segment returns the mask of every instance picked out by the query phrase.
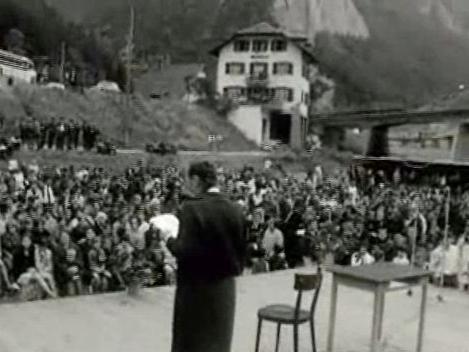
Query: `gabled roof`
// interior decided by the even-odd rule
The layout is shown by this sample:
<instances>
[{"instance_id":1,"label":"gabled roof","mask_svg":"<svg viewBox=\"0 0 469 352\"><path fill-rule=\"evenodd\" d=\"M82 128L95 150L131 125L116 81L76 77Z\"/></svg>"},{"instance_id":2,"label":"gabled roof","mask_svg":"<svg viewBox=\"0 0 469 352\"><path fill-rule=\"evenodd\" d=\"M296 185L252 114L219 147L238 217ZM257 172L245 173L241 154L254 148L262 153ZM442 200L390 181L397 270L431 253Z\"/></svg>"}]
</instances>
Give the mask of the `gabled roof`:
<instances>
[{"instance_id":1,"label":"gabled roof","mask_svg":"<svg viewBox=\"0 0 469 352\"><path fill-rule=\"evenodd\" d=\"M261 22L250 27L243 29L242 29L235 33L238 35L284 35L285 32L280 28L272 26L272 25L266 22Z\"/></svg>"},{"instance_id":2,"label":"gabled roof","mask_svg":"<svg viewBox=\"0 0 469 352\"><path fill-rule=\"evenodd\" d=\"M280 36L291 41L294 44L308 56L317 62L316 58L312 52L312 48L308 42L306 37L298 34L299 33L290 33L280 27L276 27L266 22L262 22L252 26L238 31L233 34L229 39L225 40L208 52L214 56L218 56L221 49L238 37L251 35L266 36Z\"/></svg>"}]
</instances>

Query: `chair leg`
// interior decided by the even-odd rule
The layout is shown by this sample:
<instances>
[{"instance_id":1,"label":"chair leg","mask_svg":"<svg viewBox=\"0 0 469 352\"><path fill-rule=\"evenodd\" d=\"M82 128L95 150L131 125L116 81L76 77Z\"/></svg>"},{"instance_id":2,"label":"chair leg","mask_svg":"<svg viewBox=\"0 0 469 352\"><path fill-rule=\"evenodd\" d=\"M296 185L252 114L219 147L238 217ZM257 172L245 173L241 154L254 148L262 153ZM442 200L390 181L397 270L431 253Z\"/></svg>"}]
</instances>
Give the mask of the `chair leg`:
<instances>
[{"instance_id":1,"label":"chair leg","mask_svg":"<svg viewBox=\"0 0 469 352\"><path fill-rule=\"evenodd\" d=\"M294 324L293 327L293 336L294 348L294 352L298 352L298 324Z\"/></svg>"},{"instance_id":2,"label":"chair leg","mask_svg":"<svg viewBox=\"0 0 469 352\"><path fill-rule=\"evenodd\" d=\"M281 324L282 323L278 323L277 327L277 331L276 342L275 352L278 352L279 348L280 340Z\"/></svg>"},{"instance_id":3,"label":"chair leg","mask_svg":"<svg viewBox=\"0 0 469 352\"><path fill-rule=\"evenodd\" d=\"M260 340L262 325L262 319L260 318L258 318L258 322L257 333L256 341L255 352L259 352Z\"/></svg>"},{"instance_id":4,"label":"chair leg","mask_svg":"<svg viewBox=\"0 0 469 352\"><path fill-rule=\"evenodd\" d=\"M317 352L316 344L315 329L314 323L312 320L310 323L311 330L311 334L312 342L313 352Z\"/></svg>"}]
</instances>

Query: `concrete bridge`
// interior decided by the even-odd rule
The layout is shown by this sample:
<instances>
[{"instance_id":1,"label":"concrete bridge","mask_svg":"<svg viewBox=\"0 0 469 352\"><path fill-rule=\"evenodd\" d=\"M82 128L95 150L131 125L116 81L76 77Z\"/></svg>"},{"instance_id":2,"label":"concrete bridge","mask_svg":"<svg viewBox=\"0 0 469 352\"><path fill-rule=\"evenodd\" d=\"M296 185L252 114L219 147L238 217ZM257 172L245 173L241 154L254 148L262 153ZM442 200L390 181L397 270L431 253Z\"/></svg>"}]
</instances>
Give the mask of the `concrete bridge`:
<instances>
[{"instance_id":1,"label":"concrete bridge","mask_svg":"<svg viewBox=\"0 0 469 352\"><path fill-rule=\"evenodd\" d=\"M378 157L389 156L389 146L388 133L390 128L403 125L417 124L426 125L433 123L458 123L457 131L454 137L450 158L455 161L469 161L469 109L445 110L434 110L430 111L416 110L412 111L406 110L394 109L392 110L378 110L347 112L342 112L312 115L310 120L313 126L317 126L323 128L323 138L324 144L333 145L338 145L345 129L350 128L370 129L371 131L367 149L367 156Z\"/></svg>"}]
</instances>

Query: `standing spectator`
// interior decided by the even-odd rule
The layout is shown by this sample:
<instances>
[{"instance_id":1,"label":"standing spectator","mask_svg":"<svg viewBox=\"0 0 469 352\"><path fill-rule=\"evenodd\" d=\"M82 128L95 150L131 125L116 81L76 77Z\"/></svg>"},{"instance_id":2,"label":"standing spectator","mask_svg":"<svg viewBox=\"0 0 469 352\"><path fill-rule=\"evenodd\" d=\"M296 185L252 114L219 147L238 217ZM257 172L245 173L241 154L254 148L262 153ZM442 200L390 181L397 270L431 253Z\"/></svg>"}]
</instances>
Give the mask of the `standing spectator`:
<instances>
[{"instance_id":1,"label":"standing spectator","mask_svg":"<svg viewBox=\"0 0 469 352\"><path fill-rule=\"evenodd\" d=\"M65 148L65 140L67 127L63 117L61 117L59 123L57 124L56 131L56 146L57 150L64 150Z\"/></svg>"},{"instance_id":2,"label":"standing spectator","mask_svg":"<svg viewBox=\"0 0 469 352\"><path fill-rule=\"evenodd\" d=\"M48 127L46 123L41 122L39 125L39 138L38 149L40 150L44 149L47 143L47 137Z\"/></svg>"},{"instance_id":3,"label":"standing spectator","mask_svg":"<svg viewBox=\"0 0 469 352\"><path fill-rule=\"evenodd\" d=\"M51 150L55 147L56 143L57 128L57 124L55 119L56 118L52 117L47 125L47 145L49 150Z\"/></svg>"},{"instance_id":4,"label":"standing spectator","mask_svg":"<svg viewBox=\"0 0 469 352\"><path fill-rule=\"evenodd\" d=\"M52 181L50 177L46 178L44 183L42 197L43 204L47 206L50 206L56 203L56 200L54 192L52 188Z\"/></svg>"},{"instance_id":5,"label":"standing spectator","mask_svg":"<svg viewBox=\"0 0 469 352\"><path fill-rule=\"evenodd\" d=\"M469 289L469 221L466 225L466 230L460 238L458 242L459 254L459 282L462 289L466 291Z\"/></svg>"},{"instance_id":6,"label":"standing spectator","mask_svg":"<svg viewBox=\"0 0 469 352\"><path fill-rule=\"evenodd\" d=\"M79 131L79 126L76 121L71 120L70 119L69 124L69 125L68 146L69 150L74 149L78 149Z\"/></svg>"},{"instance_id":7,"label":"standing spectator","mask_svg":"<svg viewBox=\"0 0 469 352\"><path fill-rule=\"evenodd\" d=\"M89 134L89 149L94 149L96 146L97 140L100 133L96 127L97 126L91 125L88 132Z\"/></svg>"},{"instance_id":8,"label":"standing spectator","mask_svg":"<svg viewBox=\"0 0 469 352\"><path fill-rule=\"evenodd\" d=\"M41 125L40 121L36 120L38 119L33 117L31 126L32 130L32 139L33 137L32 145L32 149L34 150L38 150L40 145L41 131Z\"/></svg>"},{"instance_id":9,"label":"standing spectator","mask_svg":"<svg viewBox=\"0 0 469 352\"><path fill-rule=\"evenodd\" d=\"M85 122L82 123L83 140L83 144L84 150L90 151L91 147L90 128L89 124Z\"/></svg>"},{"instance_id":10,"label":"standing spectator","mask_svg":"<svg viewBox=\"0 0 469 352\"><path fill-rule=\"evenodd\" d=\"M290 268L293 268L304 261L303 260L301 245L301 237L298 231L305 231L306 227L304 223L303 216L304 204L302 198L296 199L292 210L289 215L288 215L283 227L283 232L285 236L285 252L287 261Z\"/></svg>"},{"instance_id":11,"label":"standing spectator","mask_svg":"<svg viewBox=\"0 0 469 352\"><path fill-rule=\"evenodd\" d=\"M267 216L267 222L268 226L264 233L262 241L262 246L265 251L268 258L270 258L274 255L276 246L283 249L284 243L284 238L282 233L276 226L276 221L275 217L271 216Z\"/></svg>"}]
</instances>

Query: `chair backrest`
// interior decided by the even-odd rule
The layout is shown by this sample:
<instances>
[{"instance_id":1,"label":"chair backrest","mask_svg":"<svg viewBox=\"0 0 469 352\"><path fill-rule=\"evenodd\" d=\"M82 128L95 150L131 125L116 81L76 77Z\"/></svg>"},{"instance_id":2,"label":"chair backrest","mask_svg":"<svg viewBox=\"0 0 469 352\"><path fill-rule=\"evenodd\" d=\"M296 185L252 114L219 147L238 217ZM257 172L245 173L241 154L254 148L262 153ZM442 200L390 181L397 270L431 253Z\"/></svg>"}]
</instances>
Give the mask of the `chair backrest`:
<instances>
[{"instance_id":1,"label":"chair backrest","mask_svg":"<svg viewBox=\"0 0 469 352\"><path fill-rule=\"evenodd\" d=\"M295 278L294 289L298 291L296 304L295 309L295 318L298 318L301 308L302 299L302 295L304 291L314 291L314 292L310 309L310 319L313 320L316 307L317 303L322 282L322 270L319 266L316 274L295 274Z\"/></svg>"}]
</instances>

